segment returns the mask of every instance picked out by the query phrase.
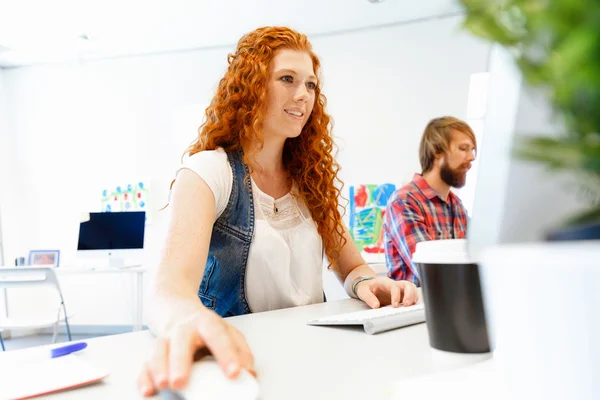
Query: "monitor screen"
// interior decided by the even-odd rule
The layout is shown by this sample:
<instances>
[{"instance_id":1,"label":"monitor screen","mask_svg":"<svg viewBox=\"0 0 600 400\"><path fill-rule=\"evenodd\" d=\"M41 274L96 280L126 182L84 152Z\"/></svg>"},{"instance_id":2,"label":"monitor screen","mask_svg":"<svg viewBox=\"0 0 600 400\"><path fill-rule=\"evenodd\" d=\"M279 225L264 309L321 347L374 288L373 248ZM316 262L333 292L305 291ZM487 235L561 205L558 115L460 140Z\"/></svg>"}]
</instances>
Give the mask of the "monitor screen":
<instances>
[{"instance_id":1,"label":"monitor screen","mask_svg":"<svg viewBox=\"0 0 600 400\"><path fill-rule=\"evenodd\" d=\"M134 212L117 212L89 213L89 220L80 223L78 242L78 250L143 249L145 225L145 211L136 211Z\"/></svg>"}]
</instances>

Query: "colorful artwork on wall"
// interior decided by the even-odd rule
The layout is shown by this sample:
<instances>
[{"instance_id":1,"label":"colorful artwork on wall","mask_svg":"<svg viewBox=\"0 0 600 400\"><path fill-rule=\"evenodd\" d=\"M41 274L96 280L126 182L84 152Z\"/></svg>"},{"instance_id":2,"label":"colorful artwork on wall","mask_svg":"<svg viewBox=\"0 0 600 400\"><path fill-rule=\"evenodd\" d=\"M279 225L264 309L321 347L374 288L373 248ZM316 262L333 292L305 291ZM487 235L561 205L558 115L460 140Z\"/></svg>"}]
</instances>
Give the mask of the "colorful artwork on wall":
<instances>
[{"instance_id":1,"label":"colorful artwork on wall","mask_svg":"<svg viewBox=\"0 0 600 400\"><path fill-rule=\"evenodd\" d=\"M385 208L389 199L396 189L394 184L387 183L385 184L363 184L349 187L349 228L351 236L356 244L362 252L370 254L384 254L383 231L383 220L385 212Z\"/></svg>"},{"instance_id":2,"label":"colorful artwork on wall","mask_svg":"<svg viewBox=\"0 0 600 400\"><path fill-rule=\"evenodd\" d=\"M102 212L142 211L146 211L146 218L148 222L149 189L145 183L140 181L136 184L128 184L121 186L117 186L113 189L104 189L102 192L101 206Z\"/></svg>"}]
</instances>

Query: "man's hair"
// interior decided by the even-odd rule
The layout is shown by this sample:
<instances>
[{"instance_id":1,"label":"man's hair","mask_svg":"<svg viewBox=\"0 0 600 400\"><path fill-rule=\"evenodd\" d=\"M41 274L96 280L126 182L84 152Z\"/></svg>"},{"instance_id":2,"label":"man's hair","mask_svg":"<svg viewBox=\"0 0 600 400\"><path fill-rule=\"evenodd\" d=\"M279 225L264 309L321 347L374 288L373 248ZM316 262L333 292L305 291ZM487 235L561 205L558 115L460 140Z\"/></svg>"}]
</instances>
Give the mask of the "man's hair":
<instances>
[{"instance_id":1,"label":"man's hair","mask_svg":"<svg viewBox=\"0 0 600 400\"><path fill-rule=\"evenodd\" d=\"M452 130L456 130L469 136L477 149L477 144L475 134L469 125L465 122L457 118L448 116L432 119L426 126L422 136L419 148L419 157L422 170L422 174L432 170L434 164L435 156L447 152L452 138Z\"/></svg>"}]
</instances>

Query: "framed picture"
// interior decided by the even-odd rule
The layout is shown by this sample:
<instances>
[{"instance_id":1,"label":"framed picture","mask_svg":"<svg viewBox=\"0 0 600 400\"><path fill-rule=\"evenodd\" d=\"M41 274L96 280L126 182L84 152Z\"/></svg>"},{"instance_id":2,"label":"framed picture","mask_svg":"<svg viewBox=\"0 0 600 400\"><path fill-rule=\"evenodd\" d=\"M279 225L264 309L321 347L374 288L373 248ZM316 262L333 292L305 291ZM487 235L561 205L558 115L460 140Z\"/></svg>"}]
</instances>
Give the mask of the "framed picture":
<instances>
[{"instance_id":1,"label":"framed picture","mask_svg":"<svg viewBox=\"0 0 600 400\"><path fill-rule=\"evenodd\" d=\"M57 267L59 266L60 254L60 250L32 250L29 252L28 265L33 266L40 266Z\"/></svg>"}]
</instances>

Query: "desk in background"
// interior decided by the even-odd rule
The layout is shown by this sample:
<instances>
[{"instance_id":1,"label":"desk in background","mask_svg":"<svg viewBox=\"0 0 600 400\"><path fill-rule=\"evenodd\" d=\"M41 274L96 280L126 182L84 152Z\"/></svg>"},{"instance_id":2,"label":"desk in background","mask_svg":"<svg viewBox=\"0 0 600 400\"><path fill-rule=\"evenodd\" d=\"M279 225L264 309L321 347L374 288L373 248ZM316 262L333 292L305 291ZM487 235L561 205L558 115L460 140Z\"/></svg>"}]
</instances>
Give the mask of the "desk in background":
<instances>
[{"instance_id":1,"label":"desk in background","mask_svg":"<svg viewBox=\"0 0 600 400\"><path fill-rule=\"evenodd\" d=\"M415 377L451 369L481 359L482 355L447 355L442 359L429 345L426 323L369 336L360 328L319 327L306 325L307 320L343 312L348 312L366 309L366 305L355 298L313 305L228 318L227 321L243 332L254 354L261 389L260 400L351 399L390 399L392 395L392 383L404 378ZM80 355L100 368L107 370L111 374L103 383L53 395L49 399L63 400L74 399L140 398L135 383L138 374L149 353L152 343L152 335L147 331L88 339L88 346ZM0 354L0 363L9 362L7 356ZM12 353L34 351L33 348L8 352Z\"/></svg>"},{"instance_id":2,"label":"desk in background","mask_svg":"<svg viewBox=\"0 0 600 400\"><path fill-rule=\"evenodd\" d=\"M134 306L133 327L133 331L140 331L143 326L143 275L146 271L146 268L140 265L134 265L123 268L106 267L96 268L62 267L57 268L56 272L59 280L61 276L93 274L134 274L134 285L133 302Z\"/></svg>"},{"instance_id":3,"label":"desk in background","mask_svg":"<svg viewBox=\"0 0 600 400\"><path fill-rule=\"evenodd\" d=\"M134 281L133 302L134 307L133 324L133 331L140 331L143 326L143 275L147 269L140 265L134 265L125 268L103 267L91 268L93 267L77 267L63 266L55 268L55 272L60 282L60 277L79 275L112 274L133 274ZM8 299L5 292L4 311L8 317ZM28 268L26 266L22 267L0 267L1 268ZM68 309L70 304L65 300Z\"/></svg>"}]
</instances>

